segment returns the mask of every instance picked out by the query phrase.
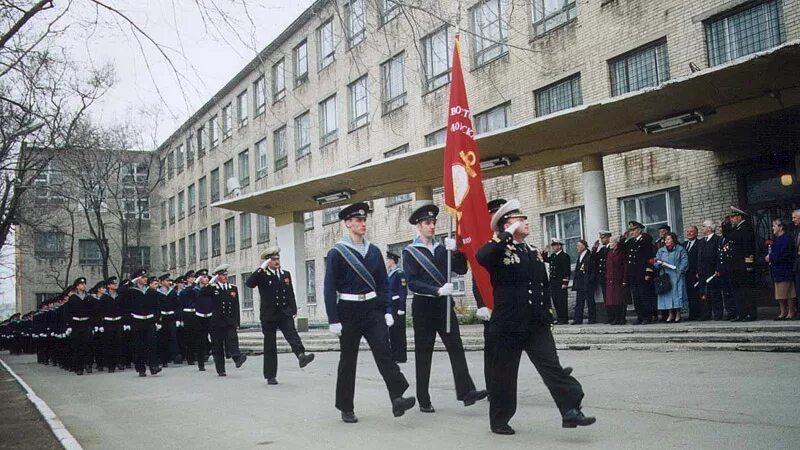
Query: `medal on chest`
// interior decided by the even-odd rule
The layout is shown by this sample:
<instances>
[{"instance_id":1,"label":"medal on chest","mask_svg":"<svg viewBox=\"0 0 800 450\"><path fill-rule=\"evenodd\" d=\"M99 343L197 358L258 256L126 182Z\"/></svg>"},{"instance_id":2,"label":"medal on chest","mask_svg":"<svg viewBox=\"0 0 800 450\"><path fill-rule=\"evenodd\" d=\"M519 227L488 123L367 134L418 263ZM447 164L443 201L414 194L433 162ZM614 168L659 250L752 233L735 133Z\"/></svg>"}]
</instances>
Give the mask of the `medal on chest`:
<instances>
[{"instance_id":1,"label":"medal on chest","mask_svg":"<svg viewBox=\"0 0 800 450\"><path fill-rule=\"evenodd\" d=\"M506 265L516 264L520 263L520 257L516 252L514 247L508 246L504 253L503 264Z\"/></svg>"}]
</instances>

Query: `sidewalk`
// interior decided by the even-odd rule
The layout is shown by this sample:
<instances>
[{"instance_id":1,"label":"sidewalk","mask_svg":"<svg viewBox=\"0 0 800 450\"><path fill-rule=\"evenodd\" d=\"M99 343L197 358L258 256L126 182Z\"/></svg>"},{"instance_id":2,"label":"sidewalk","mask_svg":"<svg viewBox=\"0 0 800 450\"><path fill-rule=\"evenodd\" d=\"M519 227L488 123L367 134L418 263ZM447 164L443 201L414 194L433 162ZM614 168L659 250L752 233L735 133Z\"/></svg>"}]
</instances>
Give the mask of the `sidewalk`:
<instances>
[{"instance_id":1,"label":"sidewalk","mask_svg":"<svg viewBox=\"0 0 800 450\"><path fill-rule=\"evenodd\" d=\"M0 449L29 449L54 450L62 448L38 410L28 399L23 389L4 367L0 366Z\"/></svg>"}]
</instances>

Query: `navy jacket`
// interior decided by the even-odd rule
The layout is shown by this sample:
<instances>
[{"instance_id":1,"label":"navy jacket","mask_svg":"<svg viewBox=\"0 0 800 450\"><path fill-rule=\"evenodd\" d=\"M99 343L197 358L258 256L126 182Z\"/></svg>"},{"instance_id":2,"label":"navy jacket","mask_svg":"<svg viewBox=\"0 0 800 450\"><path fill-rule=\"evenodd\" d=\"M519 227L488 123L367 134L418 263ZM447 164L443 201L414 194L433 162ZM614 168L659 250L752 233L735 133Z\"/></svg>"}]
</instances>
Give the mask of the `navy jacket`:
<instances>
[{"instance_id":1,"label":"navy jacket","mask_svg":"<svg viewBox=\"0 0 800 450\"><path fill-rule=\"evenodd\" d=\"M775 238L769 253L769 259L770 273L774 282L793 281L794 279L793 269L794 259L794 249L791 234L785 233Z\"/></svg>"},{"instance_id":2,"label":"navy jacket","mask_svg":"<svg viewBox=\"0 0 800 450\"><path fill-rule=\"evenodd\" d=\"M336 249L331 249L326 256L326 269L324 281L324 297L329 323L339 323L337 307L338 299L338 293L349 294L366 294L374 291L349 265ZM385 310L388 315L392 312L391 297L388 289L386 269L381 251L375 245L370 243L365 258L357 251L348 247L346 251L351 251L356 257L361 260L375 281L377 298L371 301L378 301L385 304Z\"/></svg>"},{"instance_id":3,"label":"navy jacket","mask_svg":"<svg viewBox=\"0 0 800 450\"><path fill-rule=\"evenodd\" d=\"M72 294L65 305L67 312L67 321L71 327L76 325L85 326L89 326L94 324L92 319L94 311L93 298L87 294L86 294L84 298L79 297L78 294ZM74 317L81 318L89 318L89 320L79 321L73 321Z\"/></svg>"},{"instance_id":4,"label":"navy jacket","mask_svg":"<svg viewBox=\"0 0 800 450\"><path fill-rule=\"evenodd\" d=\"M398 267L387 273L387 283L393 305L393 312L404 311L405 313L408 288L407 290L407 280L403 270Z\"/></svg>"},{"instance_id":5,"label":"navy jacket","mask_svg":"<svg viewBox=\"0 0 800 450\"><path fill-rule=\"evenodd\" d=\"M178 294L178 298L181 305L181 309L195 309L195 303L197 295L199 290L196 286L192 285L184 289Z\"/></svg>"},{"instance_id":6,"label":"navy jacket","mask_svg":"<svg viewBox=\"0 0 800 450\"><path fill-rule=\"evenodd\" d=\"M260 267L252 273L245 282L246 286L252 289L258 287L260 299L260 322L276 321L292 317L297 314L297 308L294 290L290 273L288 271L281 269L276 273L269 269L265 270Z\"/></svg>"},{"instance_id":7,"label":"navy jacket","mask_svg":"<svg viewBox=\"0 0 800 450\"><path fill-rule=\"evenodd\" d=\"M403 250L403 269L406 275L408 282L408 287L413 293L427 296L438 297L438 290L441 286L417 261L407 248ZM432 261L442 275L447 279L447 251L442 244L435 243L433 253L423 244L417 239L409 246L413 246ZM460 275L467 273L467 265L465 256L457 251L453 252L452 263L452 271Z\"/></svg>"},{"instance_id":8,"label":"navy jacket","mask_svg":"<svg viewBox=\"0 0 800 450\"><path fill-rule=\"evenodd\" d=\"M201 314L206 314L213 313L214 305L214 299L213 290L205 289L198 284L195 288L196 292L195 297L195 303L196 313Z\"/></svg>"}]
</instances>

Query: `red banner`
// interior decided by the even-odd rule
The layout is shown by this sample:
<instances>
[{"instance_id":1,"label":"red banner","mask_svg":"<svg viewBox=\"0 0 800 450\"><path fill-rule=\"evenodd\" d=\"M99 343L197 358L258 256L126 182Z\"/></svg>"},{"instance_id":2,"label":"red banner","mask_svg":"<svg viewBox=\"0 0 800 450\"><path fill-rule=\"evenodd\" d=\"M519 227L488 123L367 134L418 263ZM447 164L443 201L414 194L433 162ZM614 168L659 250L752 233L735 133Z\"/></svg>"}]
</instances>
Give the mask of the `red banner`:
<instances>
[{"instance_id":1,"label":"red banner","mask_svg":"<svg viewBox=\"0 0 800 450\"><path fill-rule=\"evenodd\" d=\"M453 56L446 142L443 167L443 182L445 207L448 212L456 217L459 250L467 257L474 280L487 307L493 308L493 297L489 274L476 260L477 250L492 238L493 234L490 227L490 217L483 187L479 153L474 137L474 132L466 92L461 64L459 36L456 35Z\"/></svg>"}]
</instances>

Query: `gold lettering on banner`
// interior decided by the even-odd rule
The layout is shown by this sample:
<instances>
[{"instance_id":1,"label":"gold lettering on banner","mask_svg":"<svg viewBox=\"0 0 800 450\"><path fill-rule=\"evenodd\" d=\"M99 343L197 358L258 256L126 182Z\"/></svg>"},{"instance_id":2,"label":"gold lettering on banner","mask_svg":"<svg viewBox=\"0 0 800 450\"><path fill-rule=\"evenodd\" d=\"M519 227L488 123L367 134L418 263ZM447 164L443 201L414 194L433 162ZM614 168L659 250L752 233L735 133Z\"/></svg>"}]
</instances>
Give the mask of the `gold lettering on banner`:
<instances>
[{"instance_id":1,"label":"gold lettering on banner","mask_svg":"<svg viewBox=\"0 0 800 450\"><path fill-rule=\"evenodd\" d=\"M465 165L465 168L470 177L475 177L478 175L472 167L474 166L477 161L477 157L473 151L466 152L460 150L459 155Z\"/></svg>"}]
</instances>

